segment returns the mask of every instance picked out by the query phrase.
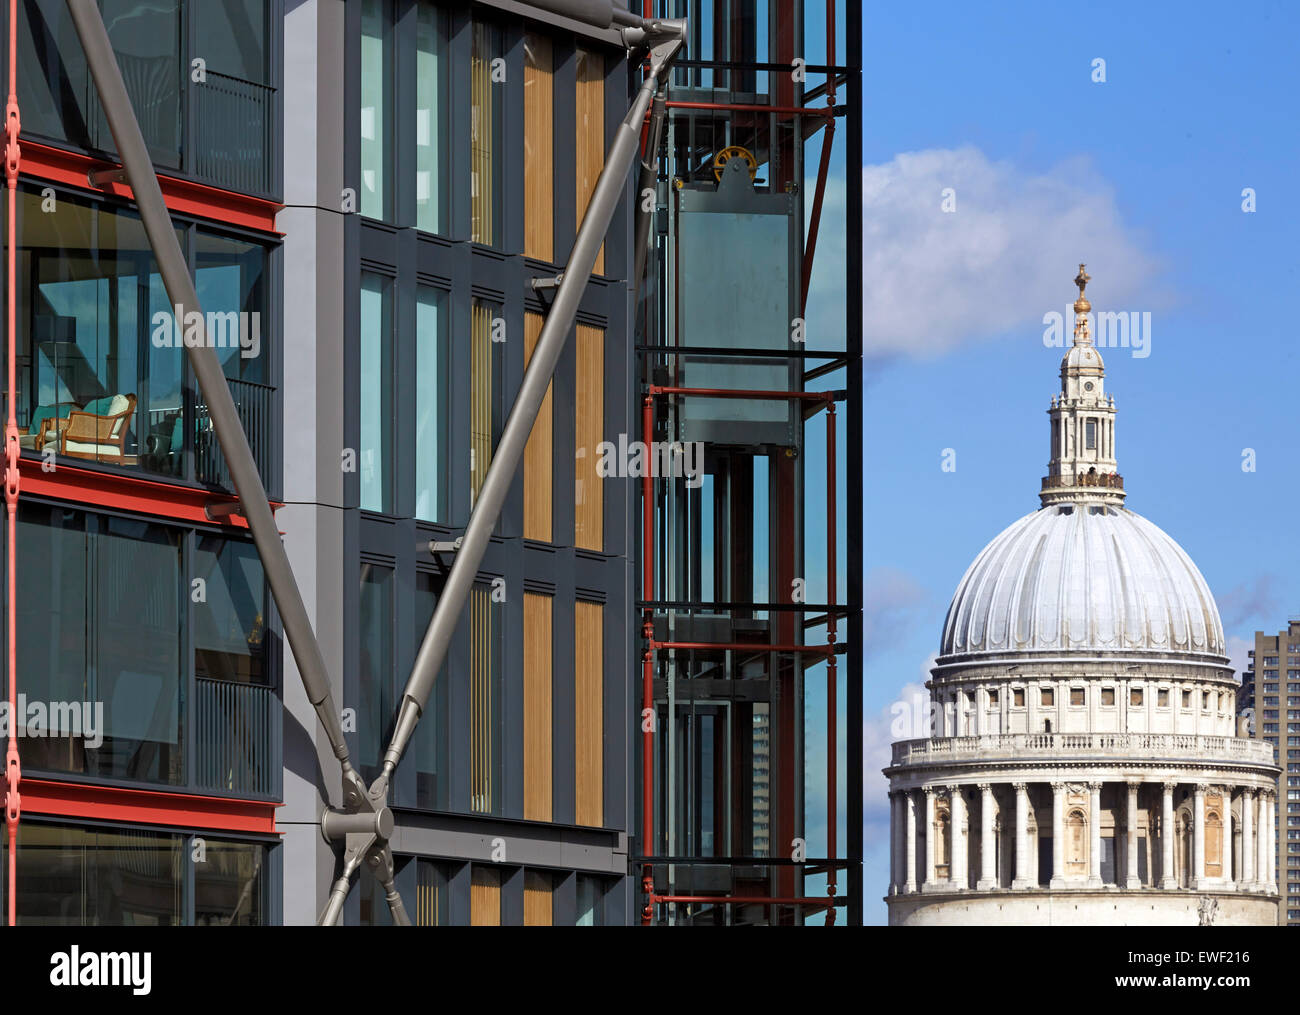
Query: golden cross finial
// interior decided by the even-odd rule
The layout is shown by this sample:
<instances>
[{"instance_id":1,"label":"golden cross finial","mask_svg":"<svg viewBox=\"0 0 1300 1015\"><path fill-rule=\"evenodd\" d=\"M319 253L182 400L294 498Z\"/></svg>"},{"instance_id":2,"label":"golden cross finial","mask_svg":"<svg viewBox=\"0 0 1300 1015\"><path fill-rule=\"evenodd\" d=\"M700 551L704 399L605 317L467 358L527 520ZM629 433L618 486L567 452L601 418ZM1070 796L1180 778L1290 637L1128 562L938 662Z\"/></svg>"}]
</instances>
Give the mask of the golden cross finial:
<instances>
[{"instance_id":1,"label":"golden cross finial","mask_svg":"<svg viewBox=\"0 0 1300 1015\"><path fill-rule=\"evenodd\" d=\"M1074 305L1075 314L1086 314L1091 311L1091 306L1085 294L1085 288L1090 279L1086 271L1085 265L1081 263L1079 267L1079 273L1074 280L1079 289L1079 296Z\"/></svg>"},{"instance_id":2,"label":"golden cross finial","mask_svg":"<svg viewBox=\"0 0 1300 1015\"><path fill-rule=\"evenodd\" d=\"M1085 265L1080 262L1079 269L1079 273L1074 280L1080 291L1080 299L1084 298L1084 291L1087 283L1091 280L1085 269Z\"/></svg>"}]
</instances>

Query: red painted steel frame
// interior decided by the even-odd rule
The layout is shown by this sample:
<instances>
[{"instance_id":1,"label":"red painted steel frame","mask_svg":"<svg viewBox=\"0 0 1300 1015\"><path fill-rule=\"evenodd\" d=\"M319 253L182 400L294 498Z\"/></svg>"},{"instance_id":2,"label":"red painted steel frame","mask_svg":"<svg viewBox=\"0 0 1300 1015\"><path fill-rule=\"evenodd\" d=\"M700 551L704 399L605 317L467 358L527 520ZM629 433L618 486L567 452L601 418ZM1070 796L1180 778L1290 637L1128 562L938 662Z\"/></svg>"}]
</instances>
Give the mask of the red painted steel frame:
<instances>
[{"instance_id":1,"label":"red painted steel frame","mask_svg":"<svg viewBox=\"0 0 1300 1015\"><path fill-rule=\"evenodd\" d=\"M7 620L6 624L9 722L5 774L5 815L8 829L7 900L7 922L10 927L16 923L16 865L17 831L21 813L21 770L16 738L16 545L16 523L20 478L20 442L16 418L16 191L20 165L20 113L16 93L17 69L17 0L10 0L8 28L8 95L6 107L6 133L5 166L7 194L7 417L5 427L5 494L7 517Z\"/></svg>"},{"instance_id":2,"label":"red painted steel frame","mask_svg":"<svg viewBox=\"0 0 1300 1015\"><path fill-rule=\"evenodd\" d=\"M24 779L24 810L30 813L77 818L91 817L101 820L127 822L242 833L276 834L275 811L280 803L193 794L65 782L48 779Z\"/></svg>"},{"instance_id":3,"label":"red painted steel frame","mask_svg":"<svg viewBox=\"0 0 1300 1015\"><path fill-rule=\"evenodd\" d=\"M284 207L277 203L191 181L159 174L158 178L168 211L184 214L280 236L275 227L276 214ZM117 169L116 164L29 140L24 143L24 175L66 185L93 190L106 195L133 200L133 191L124 183L107 183L100 187L91 187L88 177L91 172Z\"/></svg>"},{"instance_id":4,"label":"red painted steel frame","mask_svg":"<svg viewBox=\"0 0 1300 1015\"><path fill-rule=\"evenodd\" d=\"M653 849L653 659L658 649L762 651L773 653L802 653L824 655L827 661L827 807L828 859L835 860L837 848L837 707L836 626L833 608L828 614L828 646L679 642L655 641L651 607L644 610L643 635L646 645L643 655L642 721L643 731L643 849L648 857ZM836 436L837 418L834 393L821 392L715 389L649 385L643 401L642 437L647 447L653 443L654 403L655 396L694 396L823 402L827 412L827 532L828 606L835 607L837 583ZM828 868L827 898L748 896L707 896L663 895L654 893L652 864L643 865L643 891L647 899L642 915L642 925L651 925L655 904L668 903L788 905L827 910L827 925L833 925L837 885L834 864ZM653 476L642 476L643 538L643 602L654 601L654 523Z\"/></svg>"}]
</instances>

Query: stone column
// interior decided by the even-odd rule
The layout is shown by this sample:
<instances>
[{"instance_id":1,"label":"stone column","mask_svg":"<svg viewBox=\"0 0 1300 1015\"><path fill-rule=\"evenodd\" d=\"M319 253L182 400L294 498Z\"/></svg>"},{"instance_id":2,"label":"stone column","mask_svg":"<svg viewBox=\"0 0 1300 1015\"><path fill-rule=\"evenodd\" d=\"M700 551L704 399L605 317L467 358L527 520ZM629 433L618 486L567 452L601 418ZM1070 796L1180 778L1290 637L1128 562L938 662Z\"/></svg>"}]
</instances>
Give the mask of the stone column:
<instances>
[{"instance_id":1,"label":"stone column","mask_svg":"<svg viewBox=\"0 0 1300 1015\"><path fill-rule=\"evenodd\" d=\"M1126 832L1126 861L1125 882L1127 889L1136 889L1142 887L1138 875L1138 795L1139 783L1130 780L1127 784Z\"/></svg>"},{"instance_id":2,"label":"stone column","mask_svg":"<svg viewBox=\"0 0 1300 1015\"><path fill-rule=\"evenodd\" d=\"M916 864L916 805L914 792L909 790L905 792L903 796L904 806L906 847L904 861L904 870L905 880L903 889L904 893L914 893L917 889Z\"/></svg>"},{"instance_id":3,"label":"stone column","mask_svg":"<svg viewBox=\"0 0 1300 1015\"><path fill-rule=\"evenodd\" d=\"M901 807L901 795L891 791L889 795L890 807L890 878L889 895L895 895L900 891L902 879L900 875L900 871L903 860L903 851L900 841L900 830L902 826Z\"/></svg>"},{"instance_id":4,"label":"stone column","mask_svg":"<svg viewBox=\"0 0 1300 1015\"><path fill-rule=\"evenodd\" d=\"M936 860L935 839L935 790L931 787L923 787L923 792L925 800L924 819L925 849L925 869L923 875L922 891L933 891L937 886L934 876Z\"/></svg>"},{"instance_id":5,"label":"stone column","mask_svg":"<svg viewBox=\"0 0 1300 1015\"><path fill-rule=\"evenodd\" d=\"M1050 883L1051 888L1056 889L1064 886L1065 827L1065 785L1060 782L1052 782L1053 798L1053 868Z\"/></svg>"},{"instance_id":6,"label":"stone column","mask_svg":"<svg viewBox=\"0 0 1300 1015\"><path fill-rule=\"evenodd\" d=\"M1269 817L1269 791L1261 789L1256 795L1259 810L1255 825L1256 829L1255 838L1257 853L1255 860L1255 880L1261 892L1269 892L1269 827L1268 823Z\"/></svg>"},{"instance_id":7,"label":"stone column","mask_svg":"<svg viewBox=\"0 0 1300 1015\"><path fill-rule=\"evenodd\" d=\"M1101 873L1101 812L1100 795L1102 786L1101 782L1089 782L1090 800L1089 829L1090 836L1089 851L1089 887L1096 888L1102 886Z\"/></svg>"},{"instance_id":8,"label":"stone column","mask_svg":"<svg viewBox=\"0 0 1300 1015\"><path fill-rule=\"evenodd\" d=\"M1176 785L1175 781L1164 781L1163 792L1161 827L1162 864L1161 879L1161 889L1172 890L1178 887L1174 866L1176 831L1174 817L1173 794Z\"/></svg>"},{"instance_id":9,"label":"stone column","mask_svg":"<svg viewBox=\"0 0 1300 1015\"><path fill-rule=\"evenodd\" d=\"M1012 889L1028 889L1034 886L1029 874L1029 857L1028 820L1029 802L1026 784L1022 782L1013 784L1016 796L1015 861L1015 872Z\"/></svg>"},{"instance_id":10,"label":"stone column","mask_svg":"<svg viewBox=\"0 0 1300 1015\"><path fill-rule=\"evenodd\" d=\"M978 785L981 792L981 875L977 883L977 889L983 891L993 890L999 887L996 863L994 797L991 785L987 783Z\"/></svg>"},{"instance_id":11,"label":"stone column","mask_svg":"<svg viewBox=\"0 0 1300 1015\"><path fill-rule=\"evenodd\" d=\"M1233 888L1232 825L1232 786L1223 786L1221 795L1222 807L1221 872L1225 888Z\"/></svg>"},{"instance_id":12,"label":"stone column","mask_svg":"<svg viewBox=\"0 0 1300 1015\"><path fill-rule=\"evenodd\" d=\"M986 732L987 694L985 688L981 685L975 688L974 695L974 728L971 733L976 736L983 736Z\"/></svg>"},{"instance_id":13,"label":"stone column","mask_svg":"<svg viewBox=\"0 0 1300 1015\"><path fill-rule=\"evenodd\" d=\"M1254 843L1254 800L1256 791L1252 788L1244 787L1241 795L1242 841L1240 882L1243 890L1253 890L1256 886L1255 862L1256 858L1256 849Z\"/></svg>"},{"instance_id":14,"label":"stone column","mask_svg":"<svg viewBox=\"0 0 1300 1015\"><path fill-rule=\"evenodd\" d=\"M1266 810L1264 821L1266 846L1265 855L1266 862L1264 866L1265 874L1266 891L1271 894L1277 894L1276 859L1276 823L1275 819L1276 797L1274 791L1270 790L1262 794Z\"/></svg>"},{"instance_id":15,"label":"stone column","mask_svg":"<svg viewBox=\"0 0 1300 1015\"><path fill-rule=\"evenodd\" d=\"M949 790L951 838L951 851L950 878L953 888L963 890L968 887L967 868L967 844L963 826L965 822L965 803L960 786L952 785Z\"/></svg>"},{"instance_id":16,"label":"stone column","mask_svg":"<svg viewBox=\"0 0 1300 1015\"><path fill-rule=\"evenodd\" d=\"M1193 865L1190 882L1192 889L1204 888L1205 870L1205 784L1197 783L1194 788Z\"/></svg>"}]
</instances>

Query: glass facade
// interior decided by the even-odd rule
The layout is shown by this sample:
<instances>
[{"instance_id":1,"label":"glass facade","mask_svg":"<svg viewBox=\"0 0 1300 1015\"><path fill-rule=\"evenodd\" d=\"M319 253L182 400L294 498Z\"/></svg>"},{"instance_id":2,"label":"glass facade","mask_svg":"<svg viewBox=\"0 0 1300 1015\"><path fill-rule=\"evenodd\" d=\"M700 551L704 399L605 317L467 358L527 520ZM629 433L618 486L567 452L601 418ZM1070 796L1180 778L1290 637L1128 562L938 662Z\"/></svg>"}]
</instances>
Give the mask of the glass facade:
<instances>
[{"instance_id":1,"label":"glass facade","mask_svg":"<svg viewBox=\"0 0 1300 1015\"><path fill-rule=\"evenodd\" d=\"M368 217L384 220L391 216L392 132L390 127L392 103L392 69L391 48L392 26L391 4L386 0L362 0L361 30L361 100L360 121L361 177L360 213Z\"/></svg>"},{"instance_id":2,"label":"glass facade","mask_svg":"<svg viewBox=\"0 0 1300 1015\"><path fill-rule=\"evenodd\" d=\"M443 476L447 460L447 336L445 293L427 286L420 286L417 291L416 314L415 517L427 521L444 521L446 514L446 485Z\"/></svg>"},{"instance_id":3,"label":"glass facade","mask_svg":"<svg viewBox=\"0 0 1300 1015\"><path fill-rule=\"evenodd\" d=\"M393 354L394 350L390 282L383 277L368 272L362 277L360 346L361 438L359 469L361 476L361 508L382 513L391 511L393 500L393 448L395 437L393 422Z\"/></svg>"},{"instance_id":4,"label":"glass facade","mask_svg":"<svg viewBox=\"0 0 1300 1015\"><path fill-rule=\"evenodd\" d=\"M272 795L279 779L278 701L271 662L274 637L268 629L265 586L261 565L251 544L165 525L24 500L19 513L18 569L23 578L17 609L21 690L29 703L23 762L25 770L55 772L78 777L222 790L231 795ZM193 730L187 718L193 696Z\"/></svg>"},{"instance_id":5,"label":"glass facade","mask_svg":"<svg viewBox=\"0 0 1300 1015\"><path fill-rule=\"evenodd\" d=\"M269 4L256 0L158 0L144 4L128 0L99 0L99 6L146 144L158 169L197 176L218 186L247 193L270 194L276 189L273 134L276 122L275 89L271 84ZM112 154L116 148L65 3L60 0L27 0L19 4L19 79L24 133L88 151Z\"/></svg>"},{"instance_id":6,"label":"glass facade","mask_svg":"<svg viewBox=\"0 0 1300 1015\"><path fill-rule=\"evenodd\" d=\"M17 921L20 926L249 926L265 924L271 911L268 888L268 847L261 843L231 841L214 837L121 827L45 823L25 817L19 828Z\"/></svg>"},{"instance_id":7,"label":"glass facade","mask_svg":"<svg viewBox=\"0 0 1300 1015\"><path fill-rule=\"evenodd\" d=\"M196 288L204 316L171 306L138 215L133 211L54 192L23 188L19 193L19 255L23 265L17 310L21 323L18 359L20 445L24 450L230 488L229 476L202 397L192 379L185 342L205 333L222 363L254 457L266 478L272 457L275 397L269 287L269 247L192 224L177 229L180 244L194 253Z\"/></svg>"}]
</instances>

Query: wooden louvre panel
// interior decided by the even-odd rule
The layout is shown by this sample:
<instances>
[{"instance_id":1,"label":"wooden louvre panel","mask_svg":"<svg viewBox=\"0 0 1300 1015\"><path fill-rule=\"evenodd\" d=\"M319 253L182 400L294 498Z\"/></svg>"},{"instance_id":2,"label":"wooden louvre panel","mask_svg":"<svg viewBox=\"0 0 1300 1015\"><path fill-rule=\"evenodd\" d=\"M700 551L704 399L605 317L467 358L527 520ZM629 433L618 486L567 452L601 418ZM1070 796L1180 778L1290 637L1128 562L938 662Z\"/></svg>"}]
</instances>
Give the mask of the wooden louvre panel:
<instances>
[{"instance_id":1,"label":"wooden louvre panel","mask_svg":"<svg viewBox=\"0 0 1300 1015\"><path fill-rule=\"evenodd\" d=\"M491 595L487 588L477 585L471 589L469 607L470 635L470 802L471 810L483 813L492 813L495 789L494 779L495 728L495 684L493 670L496 663L493 641L494 637Z\"/></svg>"},{"instance_id":2,"label":"wooden louvre panel","mask_svg":"<svg viewBox=\"0 0 1300 1015\"><path fill-rule=\"evenodd\" d=\"M552 542L553 460L553 381L548 387L525 449L524 459L524 538ZM525 312L525 368L530 361L540 335L544 319L539 313Z\"/></svg>"},{"instance_id":3,"label":"wooden louvre panel","mask_svg":"<svg viewBox=\"0 0 1300 1015\"><path fill-rule=\"evenodd\" d=\"M575 547L599 551L603 549L603 482L598 472L599 453L597 448L603 439L604 405L603 395L604 373L604 330L596 327L580 324L576 328L575 441Z\"/></svg>"},{"instance_id":4,"label":"wooden louvre panel","mask_svg":"<svg viewBox=\"0 0 1300 1015\"><path fill-rule=\"evenodd\" d=\"M553 141L553 70L552 45L549 37L531 32L525 35L524 121L525 255L549 262L554 262L553 206L554 202L553 181L554 150Z\"/></svg>"},{"instance_id":5,"label":"wooden louvre panel","mask_svg":"<svg viewBox=\"0 0 1300 1015\"><path fill-rule=\"evenodd\" d=\"M553 878L548 874L536 871L526 871L524 887L524 926L553 926Z\"/></svg>"},{"instance_id":6,"label":"wooden louvre panel","mask_svg":"<svg viewBox=\"0 0 1300 1015\"><path fill-rule=\"evenodd\" d=\"M578 601L575 605L575 823L580 825L603 826L603 604Z\"/></svg>"},{"instance_id":7,"label":"wooden louvre panel","mask_svg":"<svg viewBox=\"0 0 1300 1015\"><path fill-rule=\"evenodd\" d=\"M471 71L471 241L491 245L494 241L494 124L494 99L491 75L494 35L493 27L484 23L474 22L472 32Z\"/></svg>"},{"instance_id":8,"label":"wooden louvre panel","mask_svg":"<svg viewBox=\"0 0 1300 1015\"><path fill-rule=\"evenodd\" d=\"M493 451L493 354L491 338L493 311L490 305L475 301L471 313L471 508L486 477Z\"/></svg>"},{"instance_id":9,"label":"wooden louvre panel","mask_svg":"<svg viewBox=\"0 0 1300 1015\"><path fill-rule=\"evenodd\" d=\"M550 822L552 814L552 596L525 592L523 654L524 676L523 701L524 733L524 819Z\"/></svg>"},{"instance_id":10,"label":"wooden louvre panel","mask_svg":"<svg viewBox=\"0 0 1300 1015\"><path fill-rule=\"evenodd\" d=\"M471 878L471 926L501 926L501 886L500 871L475 865L472 869Z\"/></svg>"},{"instance_id":11,"label":"wooden louvre panel","mask_svg":"<svg viewBox=\"0 0 1300 1015\"><path fill-rule=\"evenodd\" d=\"M427 861L418 861L417 878L416 917L415 926L439 926L439 897L440 887L432 869Z\"/></svg>"},{"instance_id":12,"label":"wooden louvre panel","mask_svg":"<svg viewBox=\"0 0 1300 1015\"><path fill-rule=\"evenodd\" d=\"M603 55L596 51L578 48L576 63L576 206L578 222L581 222L605 160L604 99L604 81L605 67ZM604 275L604 245L602 244L595 261L594 272L598 275Z\"/></svg>"}]
</instances>

